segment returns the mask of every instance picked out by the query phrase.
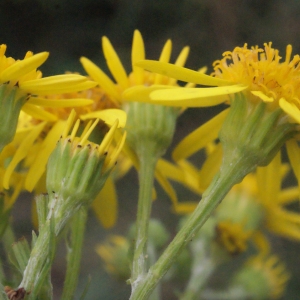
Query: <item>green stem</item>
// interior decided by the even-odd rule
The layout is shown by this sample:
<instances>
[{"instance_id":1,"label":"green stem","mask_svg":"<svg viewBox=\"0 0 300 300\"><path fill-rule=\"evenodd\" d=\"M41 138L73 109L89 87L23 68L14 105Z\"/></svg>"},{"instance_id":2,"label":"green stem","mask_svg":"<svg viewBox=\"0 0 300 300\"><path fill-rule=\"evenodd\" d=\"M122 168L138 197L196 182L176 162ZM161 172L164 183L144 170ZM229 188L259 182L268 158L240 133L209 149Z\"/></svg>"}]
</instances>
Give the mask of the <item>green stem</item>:
<instances>
[{"instance_id":1,"label":"green stem","mask_svg":"<svg viewBox=\"0 0 300 300\"><path fill-rule=\"evenodd\" d=\"M37 296L42 287L43 284L49 274L51 266L54 256L56 246L55 239L53 219L50 219L45 222L40 230L39 235L31 252L29 261L24 271L23 276L22 282L20 283L19 288L24 288L26 292L30 292L29 299L36 299ZM48 294L44 299L52 299L52 295Z\"/></svg>"},{"instance_id":2,"label":"green stem","mask_svg":"<svg viewBox=\"0 0 300 300\"><path fill-rule=\"evenodd\" d=\"M87 212L87 207L82 207L75 215L72 220L71 225L71 230L70 245L68 245L67 262L66 278L65 279L63 291L61 298L64 300L73 299L75 291L77 287L80 266L81 260L82 248L84 237L84 235L88 213Z\"/></svg>"},{"instance_id":3,"label":"green stem","mask_svg":"<svg viewBox=\"0 0 300 300\"><path fill-rule=\"evenodd\" d=\"M203 195L202 199L192 214L158 260L149 270L146 276L139 282L138 282L136 287L132 292L130 300L140 300L147 299L159 281L169 269L179 254L189 241L191 241L198 231L206 221L216 207L234 185L242 180L244 176L253 170L255 166L251 163L247 165L247 160L242 156L234 160L222 167L220 171Z\"/></svg>"},{"instance_id":4,"label":"green stem","mask_svg":"<svg viewBox=\"0 0 300 300\"><path fill-rule=\"evenodd\" d=\"M139 151L140 166L139 173L139 194L137 215L136 228L136 236L132 268L131 280L132 290L135 290L135 286L144 278L147 268L147 247L148 233L149 221L151 212L152 204L152 191L154 179L154 173L157 160L153 153L154 153L151 141L150 143L144 143L143 147L141 151Z\"/></svg>"},{"instance_id":5,"label":"green stem","mask_svg":"<svg viewBox=\"0 0 300 300\"><path fill-rule=\"evenodd\" d=\"M149 241L147 249L148 249L147 252L149 259L149 265L153 265L157 259L157 253L155 245L150 241ZM152 293L149 298L149 300L160 300L161 298L161 287L159 282L158 284Z\"/></svg>"}]
</instances>

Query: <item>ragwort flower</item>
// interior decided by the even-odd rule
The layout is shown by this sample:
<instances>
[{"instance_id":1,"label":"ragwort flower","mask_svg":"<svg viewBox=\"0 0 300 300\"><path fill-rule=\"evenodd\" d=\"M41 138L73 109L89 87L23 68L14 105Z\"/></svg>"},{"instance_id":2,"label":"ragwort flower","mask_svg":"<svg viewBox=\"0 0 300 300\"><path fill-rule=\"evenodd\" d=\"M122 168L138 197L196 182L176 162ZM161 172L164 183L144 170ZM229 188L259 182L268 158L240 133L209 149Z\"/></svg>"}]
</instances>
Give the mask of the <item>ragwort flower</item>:
<instances>
[{"instance_id":1,"label":"ragwort flower","mask_svg":"<svg viewBox=\"0 0 300 300\"><path fill-rule=\"evenodd\" d=\"M5 172L3 179L3 184L6 189L11 185L11 177L17 169L25 178L23 188L36 193L40 193L45 192L45 172L48 159L55 147L72 109L67 106L73 105L77 115L83 119L82 123L86 122L83 116L92 111L99 110L98 115L102 120L93 132L92 137L96 143L102 139L104 134L108 129L107 125L111 126L117 118L119 121L119 126L124 127L126 120L126 113L120 109L116 109L114 105L103 91L103 90L97 87L92 88L81 92L74 92L65 94L47 95L45 101L50 102L49 107L44 107L39 110L43 113L37 115L31 116L25 113L21 112L19 119L17 131L13 141L6 148L4 155L11 158ZM112 178L110 177L106 182L103 188L92 204L92 205L97 216L105 227L110 227L115 223L117 212L117 203L116 194ZM80 106L83 99L89 105ZM41 101L35 98L34 103ZM43 115L43 120L39 117Z\"/></svg>"},{"instance_id":2,"label":"ragwort flower","mask_svg":"<svg viewBox=\"0 0 300 300\"><path fill-rule=\"evenodd\" d=\"M45 62L49 54L48 52L42 52L34 55L29 50L23 60L16 60L11 57L5 57L6 45L2 44L0 47L0 104L1 110L0 125L0 150L12 140L16 130L19 114L21 109L30 114L38 115L41 111L37 105L42 106L47 103L41 99L38 104L33 101L38 96L49 94L63 93L84 90L95 86L95 83L80 75L72 74L59 75L42 78L42 73L36 69ZM86 104L82 99L78 105L84 105Z\"/></svg>"},{"instance_id":3,"label":"ragwort flower","mask_svg":"<svg viewBox=\"0 0 300 300\"><path fill-rule=\"evenodd\" d=\"M131 147L140 142L141 138L136 138L136 130L141 129L140 131L144 132L144 138L147 134L141 127L142 123L160 124L154 120L152 114L149 120L150 111L154 110L154 114L155 118L163 118L166 124L171 115L172 122L171 130L161 130L166 129L165 124L158 128L159 134L164 134L169 131L172 137L172 134L175 120L180 110L175 108L158 108L154 109L146 107L147 102L151 102L148 94L157 89L168 89L178 85L176 80L162 75L150 73L135 65L139 61L145 59L145 52L143 39L139 31L135 30L133 38L131 61L132 61L132 72L128 75L119 57L107 37L102 37L102 46L107 65L115 81L111 80L101 69L86 57L82 57L80 60L84 68L90 77L94 79L113 101L117 106L121 107L129 113L127 126L126 128L128 133L127 142L123 150L133 163L138 169L139 161ZM175 200L176 196L172 188L163 175L163 170L158 166L156 169L156 178L172 199ZM164 46L158 61L167 63L170 59L172 47L171 41L169 39ZM176 60L175 65L180 66L184 65L189 52L189 47L184 47ZM158 145L168 145L170 141L169 135L164 142L158 137L157 133L149 132L149 135L157 136ZM99 112L95 111L86 115L85 118L96 118ZM139 127L133 120L136 120L141 123ZM143 106L138 103L130 103L135 102L145 102ZM159 149L159 153L163 153L164 150ZM200 73L205 71L203 68ZM136 117L133 119L134 113ZM141 122L144 117L143 123Z\"/></svg>"},{"instance_id":4,"label":"ragwort flower","mask_svg":"<svg viewBox=\"0 0 300 300\"><path fill-rule=\"evenodd\" d=\"M264 45L264 49L257 47L248 48L246 44L244 47L237 47L231 52L228 51L223 54L224 58L214 63L214 72L211 79L217 79L227 81L227 86L221 86L217 83L214 84L220 87L208 88L194 88L188 89L178 88L166 91L156 91L151 94L151 98L155 100L155 103L160 103L164 105L181 106L213 106L224 102L232 105L235 99L240 102L245 98L247 99L248 111L260 103L265 103L267 113L280 109L279 117L276 118L278 126L286 123L297 124L300 122L300 106L299 63L300 59L298 54L291 58L292 49L291 44L287 46L285 60L281 62L281 58L278 50L272 48L271 43ZM191 155L200 149L204 147L208 139L213 140L217 137L228 111L225 110L189 135L178 145L174 151L173 156L177 161ZM181 68L176 68L171 65L145 61L137 64L151 70L166 74L182 80L190 80L196 83L208 85L195 71ZM232 88L239 85L242 96L232 96ZM286 129L287 133L296 130L295 126L290 126L293 128ZM296 145L287 144L291 147ZM251 134L250 130L247 134ZM293 153L292 149L289 153Z\"/></svg>"}]
</instances>

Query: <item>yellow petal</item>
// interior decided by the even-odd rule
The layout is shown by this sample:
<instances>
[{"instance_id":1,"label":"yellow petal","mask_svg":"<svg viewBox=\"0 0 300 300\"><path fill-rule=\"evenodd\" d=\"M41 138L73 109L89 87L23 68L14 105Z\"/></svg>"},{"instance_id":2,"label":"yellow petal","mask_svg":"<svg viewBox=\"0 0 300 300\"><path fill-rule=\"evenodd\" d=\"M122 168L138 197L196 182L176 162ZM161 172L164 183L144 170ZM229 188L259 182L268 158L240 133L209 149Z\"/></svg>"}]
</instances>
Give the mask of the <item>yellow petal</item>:
<instances>
[{"instance_id":1,"label":"yellow petal","mask_svg":"<svg viewBox=\"0 0 300 300\"><path fill-rule=\"evenodd\" d=\"M184 181L183 183L190 189L194 192L200 194L202 194L203 190L201 190L199 184L198 171L193 164L192 164L186 160L182 160L178 161L178 163L179 167L180 166L184 173Z\"/></svg>"},{"instance_id":2,"label":"yellow petal","mask_svg":"<svg viewBox=\"0 0 300 300\"><path fill-rule=\"evenodd\" d=\"M126 89L129 85L128 78L125 70L118 56L108 38L104 36L102 39L102 46L104 55L106 59L106 62L108 66L110 71L117 82L123 89Z\"/></svg>"},{"instance_id":3,"label":"yellow petal","mask_svg":"<svg viewBox=\"0 0 300 300\"><path fill-rule=\"evenodd\" d=\"M178 201L176 193L172 186L164 175L162 170L157 166L155 172L155 177L163 189L167 194L170 198L175 205Z\"/></svg>"},{"instance_id":4,"label":"yellow petal","mask_svg":"<svg viewBox=\"0 0 300 300\"><path fill-rule=\"evenodd\" d=\"M144 80L144 71L142 68L135 66L135 63L141 60L145 60L145 52L143 39L141 33L137 30L135 30L134 33L132 47L132 52L131 56L132 62L132 67L135 80L135 84L138 85L143 84Z\"/></svg>"},{"instance_id":5,"label":"yellow petal","mask_svg":"<svg viewBox=\"0 0 300 300\"><path fill-rule=\"evenodd\" d=\"M31 166L26 177L25 184L25 189L31 192L45 171L49 156L53 151L66 124L66 121L58 121L48 133L41 146L34 162Z\"/></svg>"},{"instance_id":6,"label":"yellow petal","mask_svg":"<svg viewBox=\"0 0 300 300\"><path fill-rule=\"evenodd\" d=\"M170 59L172 47L172 43L171 40L168 40L165 44L162 50L162 52L159 59L159 62L168 63ZM157 74L155 75L154 84L161 84L163 79L163 76L161 74Z\"/></svg>"},{"instance_id":7,"label":"yellow petal","mask_svg":"<svg viewBox=\"0 0 300 300\"><path fill-rule=\"evenodd\" d=\"M42 52L28 58L18 61L13 64L7 68L1 73L0 80L2 82L6 82L11 80L15 80L28 73L35 69L44 63L47 59L50 53L46 52Z\"/></svg>"},{"instance_id":8,"label":"yellow petal","mask_svg":"<svg viewBox=\"0 0 300 300\"><path fill-rule=\"evenodd\" d=\"M186 46L186 47L183 48L175 62L175 65L178 66L184 66L186 61L189 54L189 52L190 48ZM168 85L175 85L177 81L175 78L170 78L169 81Z\"/></svg>"},{"instance_id":9,"label":"yellow petal","mask_svg":"<svg viewBox=\"0 0 300 300\"><path fill-rule=\"evenodd\" d=\"M57 120L57 116L54 115L42 109L37 106L27 103L26 102L24 106L23 104L22 110L29 115L38 120L48 121L50 122L54 122Z\"/></svg>"},{"instance_id":10,"label":"yellow petal","mask_svg":"<svg viewBox=\"0 0 300 300\"><path fill-rule=\"evenodd\" d=\"M139 61L136 65L152 72L161 74L170 77L186 82L192 82L198 84L210 86L221 86L233 84L231 82L200 73L196 71L185 68L168 63L161 62L150 60L142 60L144 61Z\"/></svg>"},{"instance_id":11,"label":"yellow petal","mask_svg":"<svg viewBox=\"0 0 300 300\"><path fill-rule=\"evenodd\" d=\"M176 203L178 204L174 205L173 210L174 210L176 214L182 215L191 214L194 210L198 204L198 202L190 201L185 201L187 202Z\"/></svg>"},{"instance_id":12,"label":"yellow petal","mask_svg":"<svg viewBox=\"0 0 300 300\"><path fill-rule=\"evenodd\" d=\"M45 126L47 122L42 122L36 126L32 128L32 129L29 133L23 140L17 149L17 150L7 168L4 175L3 182L3 186L5 189L9 189L9 187L10 179L13 173L19 162L25 158L32 146L35 141Z\"/></svg>"},{"instance_id":13,"label":"yellow petal","mask_svg":"<svg viewBox=\"0 0 300 300\"><path fill-rule=\"evenodd\" d=\"M212 153L208 156L199 172L198 177L197 177L199 181L199 187L202 191L206 190L219 170L222 162L223 156L223 152L221 143L219 143L215 148Z\"/></svg>"},{"instance_id":14,"label":"yellow petal","mask_svg":"<svg viewBox=\"0 0 300 300\"><path fill-rule=\"evenodd\" d=\"M269 97L264 94L263 92L259 91L251 91L251 93L259 98L265 102L273 102L274 100L274 98L273 97Z\"/></svg>"},{"instance_id":15,"label":"yellow petal","mask_svg":"<svg viewBox=\"0 0 300 300\"><path fill-rule=\"evenodd\" d=\"M117 118L119 121L118 127L120 127L124 128L126 124L127 115L125 111L118 109L104 109L106 110L97 111L83 115L82 115L79 117L83 120L98 118L102 120L107 124L110 126L112 126L116 120Z\"/></svg>"},{"instance_id":16,"label":"yellow petal","mask_svg":"<svg viewBox=\"0 0 300 300\"><path fill-rule=\"evenodd\" d=\"M108 228L112 227L116 223L118 206L116 192L114 183L111 177L109 177L100 192L92 203L92 207L99 221L100 221L104 228Z\"/></svg>"},{"instance_id":17,"label":"yellow petal","mask_svg":"<svg viewBox=\"0 0 300 300\"><path fill-rule=\"evenodd\" d=\"M157 163L157 167L162 170L163 170L164 175L168 178L179 182L183 181L184 173L182 169L175 165L169 162L164 159L159 159Z\"/></svg>"},{"instance_id":18,"label":"yellow petal","mask_svg":"<svg viewBox=\"0 0 300 300\"><path fill-rule=\"evenodd\" d=\"M290 238L292 238L296 240L300 240L300 230L299 225L293 224L289 222L284 221L280 220L279 222L277 217L271 215L272 217L267 218L266 221L266 227L270 230L280 235Z\"/></svg>"},{"instance_id":19,"label":"yellow petal","mask_svg":"<svg viewBox=\"0 0 300 300\"><path fill-rule=\"evenodd\" d=\"M291 165L294 173L298 181L298 185L300 182L300 149L298 145L296 140L292 139L291 139L286 142L287 153L289 158L289 160Z\"/></svg>"},{"instance_id":20,"label":"yellow petal","mask_svg":"<svg viewBox=\"0 0 300 300\"><path fill-rule=\"evenodd\" d=\"M230 86L209 88L175 88L166 90L157 90L150 94L150 98L155 101L155 103L168 106L199 107L203 107L214 106L222 103L229 100L229 95L235 93L241 92L247 88L246 86L238 85L234 85Z\"/></svg>"},{"instance_id":21,"label":"yellow petal","mask_svg":"<svg viewBox=\"0 0 300 300\"><path fill-rule=\"evenodd\" d=\"M134 86L125 90L122 95L123 99L127 101L142 102L148 103L151 102L155 102L151 100L150 95L153 91L165 89L170 89L175 88L173 86L159 85L153 85L149 86L141 85L137 85L139 86Z\"/></svg>"},{"instance_id":22,"label":"yellow petal","mask_svg":"<svg viewBox=\"0 0 300 300\"><path fill-rule=\"evenodd\" d=\"M52 107L56 108L65 107L79 107L93 104L95 102L92 100L83 98L65 99L46 99L34 97L31 97L29 101L27 103L34 105L36 105L46 107Z\"/></svg>"},{"instance_id":23,"label":"yellow petal","mask_svg":"<svg viewBox=\"0 0 300 300\"><path fill-rule=\"evenodd\" d=\"M274 158L268 166L264 167L257 167L257 180L258 188L260 199L263 203L277 203L277 199L279 195L281 184L281 174L277 171L281 169L280 168L281 162L280 151Z\"/></svg>"},{"instance_id":24,"label":"yellow petal","mask_svg":"<svg viewBox=\"0 0 300 300\"><path fill-rule=\"evenodd\" d=\"M298 123L300 123L300 112L297 106L294 104L287 101L283 98L282 97L279 101L279 105L284 112L286 113L291 117Z\"/></svg>"},{"instance_id":25,"label":"yellow petal","mask_svg":"<svg viewBox=\"0 0 300 300\"><path fill-rule=\"evenodd\" d=\"M287 188L281 191L278 197L278 199L277 203L282 205L288 204L293 202L297 199L299 198L299 188L297 187L289 187L291 188Z\"/></svg>"},{"instance_id":26,"label":"yellow petal","mask_svg":"<svg viewBox=\"0 0 300 300\"><path fill-rule=\"evenodd\" d=\"M80 60L85 70L89 75L91 77L98 83L101 87L112 99L112 100L117 99L120 103L121 99L119 92L118 92L115 84L98 66L91 61L85 57L81 57Z\"/></svg>"},{"instance_id":27,"label":"yellow petal","mask_svg":"<svg viewBox=\"0 0 300 300\"><path fill-rule=\"evenodd\" d=\"M216 139L223 123L228 113L229 109L226 109L216 116L195 130L182 140L176 147L173 152L173 159L176 161L186 158L203 148L210 142Z\"/></svg>"},{"instance_id":28,"label":"yellow petal","mask_svg":"<svg viewBox=\"0 0 300 300\"><path fill-rule=\"evenodd\" d=\"M61 75L51 76L48 77L26 81L20 83L19 88L29 93L34 94L44 95L62 93L67 93L79 91L95 87L98 83L91 81L87 80L87 78L83 76L74 74L65 74Z\"/></svg>"}]
</instances>

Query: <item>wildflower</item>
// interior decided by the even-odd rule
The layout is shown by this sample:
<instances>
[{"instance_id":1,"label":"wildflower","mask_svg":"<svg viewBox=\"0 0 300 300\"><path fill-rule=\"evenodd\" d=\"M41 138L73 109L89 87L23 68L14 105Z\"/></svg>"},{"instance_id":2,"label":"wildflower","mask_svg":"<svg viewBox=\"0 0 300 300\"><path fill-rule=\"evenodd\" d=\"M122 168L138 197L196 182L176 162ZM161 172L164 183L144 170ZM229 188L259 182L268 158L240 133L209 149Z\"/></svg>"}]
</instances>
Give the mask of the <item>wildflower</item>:
<instances>
[{"instance_id":1,"label":"wildflower","mask_svg":"<svg viewBox=\"0 0 300 300\"><path fill-rule=\"evenodd\" d=\"M143 39L139 31L135 30L133 38L132 51L132 71L128 76L119 57L110 42L106 37L102 37L102 46L107 65L116 83L112 80L96 65L86 57L82 57L80 60L84 68L90 77L94 79L103 89L116 105L122 107L128 114L128 122L126 128L128 133L127 142L128 146L124 148L127 156L129 156L134 166L138 168L139 162L134 149L146 136L155 136L159 156L164 152L172 137L176 118L180 110L175 108L168 108L156 107L155 109L146 102L151 102L149 95L153 90L160 89L168 89L177 85L177 81L169 77L151 73L146 71L141 68L136 66L136 62L145 58L145 52ZM156 168L156 178L165 191L166 191L173 201L176 201L176 196L174 191L163 175L165 171L158 166ZM167 63L170 59L172 45L169 39L164 46L159 60ZM176 60L175 64L181 66L185 64L189 51L189 47L184 47ZM97 112L91 113L87 117L97 117ZM133 100L140 103L131 103ZM144 134L137 133L137 131L141 132ZM142 106L140 102L144 102Z\"/></svg>"},{"instance_id":2,"label":"wildflower","mask_svg":"<svg viewBox=\"0 0 300 300\"><path fill-rule=\"evenodd\" d=\"M117 118L119 121L119 126L125 127L126 117L126 113L116 108L100 87L95 87L81 92L74 92L65 94L47 95L45 100L52 103L51 107L46 107L41 109L43 115L49 115L52 117L47 120L40 120L38 116L30 116L22 111L20 115L17 131L13 141L6 147L7 157L11 157L3 178L3 184L4 188L8 189L11 183L11 176L16 169L25 175L24 184L22 188L32 191L44 193L46 190L44 176L48 159L54 149L63 129L66 125L66 121L71 111L71 107L65 107L66 103L70 103L75 106L83 100L89 103L89 105L75 107L74 109L80 117L87 114L95 109L99 110L98 114L104 122L97 126L98 130L94 130L91 137L97 142L101 140L108 127L104 123L111 126ZM111 179L109 179L95 201L92 205L96 213L102 224L106 227L110 227L115 223L117 211L116 193ZM63 107L58 103L64 103ZM103 202L104 197L107 201Z\"/></svg>"},{"instance_id":3,"label":"wildflower","mask_svg":"<svg viewBox=\"0 0 300 300\"><path fill-rule=\"evenodd\" d=\"M12 141L16 130L19 114L22 109L28 113L37 115L41 111L38 106L47 105L43 99L39 99L39 105L34 102L37 97L42 95L78 91L93 87L96 84L86 78L86 77L74 74L59 75L42 78L42 73L36 69L45 62L49 54L48 52L42 52L34 55L29 50L26 54L23 60L16 60L11 57L5 57L6 45L2 44L0 47L0 57L1 61L0 68L0 88L1 122L0 141L1 139L0 149L2 152L3 147ZM79 105L84 105L81 99Z\"/></svg>"},{"instance_id":4,"label":"wildflower","mask_svg":"<svg viewBox=\"0 0 300 300\"><path fill-rule=\"evenodd\" d=\"M74 207L74 209L78 209L82 205L90 205L103 186L108 176L115 164L119 153L121 150L125 140L126 134L124 134L118 145L111 151L110 147L114 137L114 133L118 125L117 120L108 133L104 137L102 142L98 145L88 141L89 136L97 124L99 120L97 120L93 123L90 121L83 131L79 139L76 135L81 121L77 120L70 135L68 134L75 117L75 112L73 111L68 120L67 125L55 149L50 156L48 163L46 184L50 199L50 204L53 200L53 214L59 213L61 219L65 214L68 218L72 210L70 206Z\"/></svg>"},{"instance_id":5,"label":"wildflower","mask_svg":"<svg viewBox=\"0 0 300 300\"><path fill-rule=\"evenodd\" d=\"M277 123L282 125L287 123L292 124L300 122L299 114L300 115L298 103L299 94L300 90L297 81L299 74L299 68L298 66L299 58L298 54L291 59L292 46L288 45L286 49L286 56L283 62L280 61L279 51L271 47L271 43L264 45L264 49L256 47L249 49L246 44L244 47L237 47L231 52L224 52L224 58L214 63L214 72L211 77L211 80L215 79L227 81L227 87L221 86L216 82L219 87L211 88L199 88L185 89L179 88L166 91L156 91L151 94L151 98L155 99L155 103L160 103L165 105L180 106L212 106L225 102L233 104L235 98L240 103L246 98L249 111L260 103L264 103L266 107L266 111L270 112L280 108L281 113ZM203 147L204 139L214 140L217 136L228 112L226 110L196 130L188 136L178 145L174 151L173 156L177 161L189 156ZM194 71L181 68L175 68L171 65L164 65L153 62L144 61L137 64L153 71L163 72L178 79L185 80L184 76L193 82L208 85L209 82L201 82L202 78ZM230 96L233 92L231 89L235 86L239 86L243 96ZM290 126L287 132L295 130L294 126ZM210 128L214 128L211 133ZM283 133L284 128L280 129Z\"/></svg>"},{"instance_id":6,"label":"wildflower","mask_svg":"<svg viewBox=\"0 0 300 300\"><path fill-rule=\"evenodd\" d=\"M126 132L114 148L111 147L118 124L117 120L98 145L88 140L89 137L99 121L99 119L89 122L82 132L80 137L76 137L80 124L80 120L77 120L73 126L76 113L72 111L68 120L67 124L55 149L50 156L47 167L47 175L46 184L48 192L48 196L41 195L37 203L39 216L39 224L40 232L30 256L29 260L23 275L23 279L20 285L26 291L36 295L41 285L37 284L38 278L37 274L43 273L50 269L47 266L51 260L55 251L55 242L58 236L72 217L80 208L89 206L100 191L114 166L124 143L126 136Z\"/></svg>"},{"instance_id":7,"label":"wildflower","mask_svg":"<svg viewBox=\"0 0 300 300\"><path fill-rule=\"evenodd\" d=\"M249 295L251 299L279 299L283 295L289 276L283 263L279 259L276 255L271 255L267 256L260 254L251 258L247 261L245 265L236 275L233 280L232 285L240 289L241 287Z\"/></svg>"}]
</instances>

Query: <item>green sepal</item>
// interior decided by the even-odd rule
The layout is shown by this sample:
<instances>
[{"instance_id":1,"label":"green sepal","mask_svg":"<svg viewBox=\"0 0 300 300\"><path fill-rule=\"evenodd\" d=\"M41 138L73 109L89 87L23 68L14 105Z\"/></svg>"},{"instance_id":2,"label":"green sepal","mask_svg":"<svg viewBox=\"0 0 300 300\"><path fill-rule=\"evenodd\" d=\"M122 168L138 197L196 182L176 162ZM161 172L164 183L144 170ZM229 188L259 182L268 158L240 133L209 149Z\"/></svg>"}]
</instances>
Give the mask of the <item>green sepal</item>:
<instances>
[{"instance_id":1,"label":"green sepal","mask_svg":"<svg viewBox=\"0 0 300 300\"><path fill-rule=\"evenodd\" d=\"M267 104L263 102L255 103L249 101L243 93L235 94L234 98L231 102L231 108L224 122L219 135L224 151L223 164L222 168L226 169L226 164L238 159L243 159L245 167L243 170L245 175L253 170L258 166L265 166L269 164L284 143L296 134L296 124L283 121L285 115L283 111L279 108L275 110L271 110Z\"/></svg>"},{"instance_id":2,"label":"green sepal","mask_svg":"<svg viewBox=\"0 0 300 300\"><path fill-rule=\"evenodd\" d=\"M20 239L12 245L11 252L8 254L11 262L19 271L22 275L27 265L30 255L31 250L29 245L25 237L23 237Z\"/></svg>"},{"instance_id":3,"label":"green sepal","mask_svg":"<svg viewBox=\"0 0 300 300\"><path fill-rule=\"evenodd\" d=\"M177 118L179 111L177 108L138 102L130 102L126 104L125 108L128 114L126 126L127 132L127 141L131 147L138 155L143 151L145 147L149 147L150 144L153 149L153 155L158 158L162 156L169 146L173 138Z\"/></svg>"},{"instance_id":4,"label":"green sepal","mask_svg":"<svg viewBox=\"0 0 300 300\"><path fill-rule=\"evenodd\" d=\"M35 197L37 213L38 217L39 228L40 230L45 223L47 218L48 213L48 209L49 197L47 194L41 194Z\"/></svg>"}]
</instances>

